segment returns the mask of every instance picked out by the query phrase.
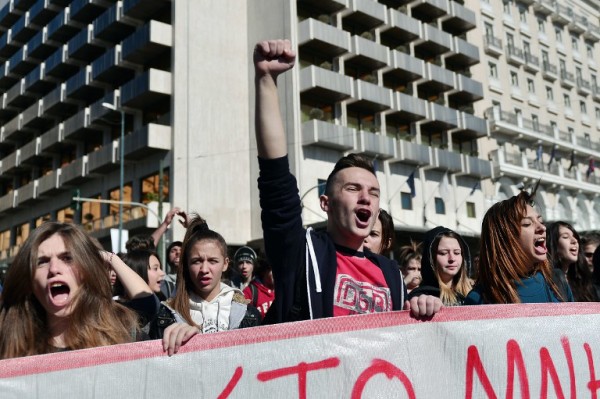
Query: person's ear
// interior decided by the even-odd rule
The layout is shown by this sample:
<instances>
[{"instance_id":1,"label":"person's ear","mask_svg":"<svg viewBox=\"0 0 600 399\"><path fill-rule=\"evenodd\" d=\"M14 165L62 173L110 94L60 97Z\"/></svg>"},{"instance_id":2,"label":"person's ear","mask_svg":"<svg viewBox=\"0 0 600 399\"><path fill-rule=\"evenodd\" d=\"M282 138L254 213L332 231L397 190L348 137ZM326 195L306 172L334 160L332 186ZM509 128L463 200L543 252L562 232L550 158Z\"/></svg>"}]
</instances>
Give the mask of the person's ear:
<instances>
[{"instance_id":1,"label":"person's ear","mask_svg":"<svg viewBox=\"0 0 600 399\"><path fill-rule=\"evenodd\" d=\"M223 272L224 272L228 269L229 263L230 261L228 257L225 257L224 261L224 265L222 271Z\"/></svg>"},{"instance_id":2,"label":"person's ear","mask_svg":"<svg viewBox=\"0 0 600 399\"><path fill-rule=\"evenodd\" d=\"M328 212L329 210L329 197L326 195L324 194L320 196L320 205L321 209L325 212Z\"/></svg>"}]
</instances>

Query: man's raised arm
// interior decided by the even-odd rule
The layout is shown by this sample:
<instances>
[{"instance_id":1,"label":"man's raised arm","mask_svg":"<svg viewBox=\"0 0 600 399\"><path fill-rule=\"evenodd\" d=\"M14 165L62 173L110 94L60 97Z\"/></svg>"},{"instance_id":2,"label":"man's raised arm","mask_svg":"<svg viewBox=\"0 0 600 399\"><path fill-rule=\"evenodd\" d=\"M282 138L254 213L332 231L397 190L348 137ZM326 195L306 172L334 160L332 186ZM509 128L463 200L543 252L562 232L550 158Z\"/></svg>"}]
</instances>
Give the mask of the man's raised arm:
<instances>
[{"instance_id":1,"label":"man's raised arm","mask_svg":"<svg viewBox=\"0 0 600 399\"><path fill-rule=\"evenodd\" d=\"M277 79L278 75L289 70L294 66L296 55L292 49L289 40L270 40L257 43L254 50L255 82L256 93L255 116L255 126L258 154L259 158L268 159L280 158L287 155L287 142L279 105L279 98L277 88Z\"/></svg>"}]
</instances>

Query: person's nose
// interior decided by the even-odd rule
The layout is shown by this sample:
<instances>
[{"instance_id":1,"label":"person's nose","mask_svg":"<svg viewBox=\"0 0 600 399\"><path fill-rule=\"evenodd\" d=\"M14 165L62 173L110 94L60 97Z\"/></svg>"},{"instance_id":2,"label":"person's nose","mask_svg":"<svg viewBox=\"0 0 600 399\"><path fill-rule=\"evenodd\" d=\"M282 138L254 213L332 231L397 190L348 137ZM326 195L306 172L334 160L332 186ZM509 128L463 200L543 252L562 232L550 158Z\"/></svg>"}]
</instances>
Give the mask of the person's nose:
<instances>
[{"instance_id":1,"label":"person's nose","mask_svg":"<svg viewBox=\"0 0 600 399\"><path fill-rule=\"evenodd\" d=\"M60 266L60 262L55 258L51 258L49 261L49 266L48 270L51 275L55 275L60 273L61 269Z\"/></svg>"}]
</instances>

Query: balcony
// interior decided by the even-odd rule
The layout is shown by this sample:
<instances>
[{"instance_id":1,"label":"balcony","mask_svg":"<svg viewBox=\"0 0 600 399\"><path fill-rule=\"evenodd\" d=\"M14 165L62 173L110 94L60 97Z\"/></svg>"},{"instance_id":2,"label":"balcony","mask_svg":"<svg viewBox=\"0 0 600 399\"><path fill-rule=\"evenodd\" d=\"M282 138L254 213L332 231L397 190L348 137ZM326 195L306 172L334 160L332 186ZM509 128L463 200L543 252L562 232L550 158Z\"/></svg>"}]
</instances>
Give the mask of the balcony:
<instances>
[{"instance_id":1,"label":"balcony","mask_svg":"<svg viewBox=\"0 0 600 399\"><path fill-rule=\"evenodd\" d=\"M57 14L57 11L49 7L51 1L47 0L43 0L41 1L37 1L34 3L29 11L30 15L30 22L38 26L44 26L50 22Z\"/></svg>"},{"instance_id":2,"label":"balcony","mask_svg":"<svg viewBox=\"0 0 600 399\"><path fill-rule=\"evenodd\" d=\"M44 131L50 128L55 122L53 118L49 115L45 114L43 110L43 100L39 100L30 106L30 107L23 111L21 124L23 129L30 129L38 131Z\"/></svg>"},{"instance_id":3,"label":"balcony","mask_svg":"<svg viewBox=\"0 0 600 399\"><path fill-rule=\"evenodd\" d=\"M59 189L61 173L60 169L55 171L51 171L38 179L37 198L49 198Z\"/></svg>"},{"instance_id":4,"label":"balcony","mask_svg":"<svg viewBox=\"0 0 600 399\"><path fill-rule=\"evenodd\" d=\"M544 78L550 81L555 81L558 77L558 71L557 66L547 61L542 62L542 74Z\"/></svg>"},{"instance_id":5,"label":"balcony","mask_svg":"<svg viewBox=\"0 0 600 399\"><path fill-rule=\"evenodd\" d=\"M460 153L453 152L438 148L432 148L432 153L433 155L431 164L432 168L447 171L450 173L462 172L462 161Z\"/></svg>"},{"instance_id":6,"label":"balcony","mask_svg":"<svg viewBox=\"0 0 600 399\"><path fill-rule=\"evenodd\" d=\"M70 14L70 9L71 8L67 7L51 20L47 27L47 40L51 40L60 43L65 43L69 40L76 34L80 31L79 27L71 23Z\"/></svg>"},{"instance_id":7,"label":"balcony","mask_svg":"<svg viewBox=\"0 0 600 399\"><path fill-rule=\"evenodd\" d=\"M36 27L31 25L30 18L30 14L27 10L15 23L11 29L11 39L18 43L22 43L26 42L31 39L36 32Z\"/></svg>"},{"instance_id":8,"label":"balcony","mask_svg":"<svg viewBox=\"0 0 600 399\"><path fill-rule=\"evenodd\" d=\"M21 79L7 91L4 101L3 107L6 108L7 106L16 107L20 109L27 107L32 104L35 100L35 96L25 92L25 79Z\"/></svg>"},{"instance_id":9,"label":"balcony","mask_svg":"<svg viewBox=\"0 0 600 399\"><path fill-rule=\"evenodd\" d=\"M472 79L464 75L457 73L454 74L455 79L454 90L448 96L450 103L460 104L471 103L483 99L483 86L481 82Z\"/></svg>"},{"instance_id":10,"label":"balcony","mask_svg":"<svg viewBox=\"0 0 600 399\"><path fill-rule=\"evenodd\" d=\"M15 207L24 205L29 203L33 201L36 197L37 193L38 181L36 180L32 180L25 185L16 190L15 199Z\"/></svg>"},{"instance_id":11,"label":"balcony","mask_svg":"<svg viewBox=\"0 0 600 399\"><path fill-rule=\"evenodd\" d=\"M92 66L92 82L104 83L110 85L119 86L134 78L134 71L123 66L121 60L121 45L117 45L114 47L109 49L100 57L93 61Z\"/></svg>"},{"instance_id":12,"label":"balcony","mask_svg":"<svg viewBox=\"0 0 600 399\"><path fill-rule=\"evenodd\" d=\"M560 3L556 2L554 4L554 12L551 16L552 21L558 24L566 25L572 22L572 16L571 18L572 13L569 7Z\"/></svg>"},{"instance_id":13,"label":"balcony","mask_svg":"<svg viewBox=\"0 0 600 399\"><path fill-rule=\"evenodd\" d=\"M105 11L104 1L98 0L74 0L71 4L70 8L71 10L71 18L74 20L84 24L89 24L98 17Z\"/></svg>"},{"instance_id":14,"label":"balcony","mask_svg":"<svg viewBox=\"0 0 600 399\"><path fill-rule=\"evenodd\" d=\"M41 157L41 137L37 137L20 148L21 152L21 160L22 164L31 165L31 166L35 165L40 161Z\"/></svg>"},{"instance_id":15,"label":"balcony","mask_svg":"<svg viewBox=\"0 0 600 399\"><path fill-rule=\"evenodd\" d=\"M15 207L15 197L16 191L13 190L8 193L0 198L0 212L4 212Z\"/></svg>"},{"instance_id":16,"label":"balcony","mask_svg":"<svg viewBox=\"0 0 600 399\"><path fill-rule=\"evenodd\" d=\"M310 18L301 22L298 26L298 48L301 53L306 51L312 54L318 54L328 58L333 58L341 55L349 51L350 47L350 35L348 32L341 30L317 20Z\"/></svg>"},{"instance_id":17,"label":"balcony","mask_svg":"<svg viewBox=\"0 0 600 399\"><path fill-rule=\"evenodd\" d=\"M151 106L156 103L170 97L172 93L172 84L171 73L154 69L150 69L121 87L121 105L137 108L143 108Z\"/></svg>"},{"instance_id":18,"label":"balcony","mask_svg":"<svg viewBox=\"0 0 600 399\"><path fill-rule=\"evenodd\" d=\"M498 57L503 54L503 49L502 40L491 35L487 35L484 39L484 50L487 54Z\"/></svg>"},{"instance_id":19,"label":"balcony","mask_svg":"<svg viewBox=\"0 0 600 399\"><path fill-rule=\"evenodd\" d=\"M302 99L311 98L319 102L332 103L344 100L353 96L353 79L344 75L314 66L311 66L300 70L300 91Z\"/></svg>"},{"instance_id":20,"label":"balcony","mask_svg":"<svg viewBox=\"0 0 600 399\"><path fill-rule=\"evenodd\" d=\"M171 2L168 0L123 0L123 11L124 15L141 20L146 20L153 16L159 11L164 8L170 6Z\"/></svg>"},{"instance_id":21,"label":"balcony","mask_svg":"<svg viewBox=\"0 0 600 399\"><path fill-rule=\"evenodd\" d=\"M9 68L9 73L14 75L21 76L25 75L31 71L38 63L28 57L27 52L27 45L23 45L25 46L20 49L8 60Z\"/></svg>"},{"instance_id":22,"label":"balcony","mask_svg":"<svg viewBox=\"0 0 600 399\"><path fill-rule=\"evenodd\" d=\"M45 96L42 100L43 102L44 112L50 115L54 115L59 118L63 118L67 115L72 115L78 108L76 104L66 102L66 83L62 83L57 87Z\"/></svg>"},{"instance_id":23,"label":"balcony","mask_svg":"<svg viewBox=\"0 0 600 399\"><path fill-rule=\"evenodd\" d=\"M94 35L93 25L89 25L83 29L68 42L68 57L87 63L91 62L102 54L105 50L103 46L99 45Z\"/></svg>"},{"instance_id":24,"label":"balcony","mask_svg":"<svg viewBox=\"0 0 600 399\"><path fill-rule=\"evenodd\" d=\"M356 26L366 31L371 30L385 23L385 15L386 7L374 0L348 0L348 8L342 13L343 26Z\"/></svg>"},{"instance_id":25,"label":"balcony","mask_svg":"<svg viewBox=\"0 0 600 399\"><path fill-rule=\"evenodd\" d=\"M600 27L590 22L588 25L588 29L582 34L585 39L595 43L596 42L600 41Z\"/></svg>"},{"instance_id":26,"label":"balcony","mask_svg":"<svg viewBox=\"0 0 600 399\"><path fill-rule=\"evenodd\" d=\"M11 27L19 18L21 14L14 7L14 0L3 1L3 5L0 9L0 26L1 26L7 29Z\"/></svg>"},{"instance_id":27,"label":"balcony","mask_svg":"<svg viewBox=\"0 0 600 399\"><path fill-rule=\"evenodd\" d=\"M81 183L86 180L87 156L83 156L74 160L68 164L61 167L60 183L59 187L65 186L73 186Z\"/></svg>"},{"instance_id":28,"label":"balcony","mask_svg":"<svg viewBox=\"0 0 600 399\"><path fill-rule=\"evenodd\" d=\"M66 85L66 91L67 99L72 100L77 100L87 104L97 100L103 96L104 89L95 85L92 81L92 67L88 65L84 67L77 73L67 80Z\"/></svg>"},{"instance_id":29,"label":"balcony","mask_svg":"<svg viewBox=\"0 0 600 399\"><path fill-rule=\"evenodd\" d=\"M455 70L462 70L478 63L479 63L479 51L477 47L458 37L454 37L453 54L446 56L445 61L446 67Z\"/></svg>"},{"instance_id":30,"label":"balcony","mask_svg":"<svg viewBox=\"0 0 600 399\"><path fill-rule=\"evenodd\" d=\"M391 108L393 103L392 98L392 91L386 88L367 82L360 80L355 81L354 99L357 100L347 105L349 109L365 109L371 111L379 112Z\"/></svg>"},{"instance_id":31,"label":"balcony","mask_svg":"<svg viewBox=\"0 0 600 399\"><path fill-rule=\"evenodd\" d=\"M418 166L430 165L432 163L430 151L431 147L403 140L397 140L397 160L407 164L410 164Z\"/></svg>"},{"instance_id":32,"label":"balcony","mask_svg":"<svg viewBox=\"0 0 600 399\"><path fill-rule=\"evenodd\" d=\"M578 77L576 81L578 81L576 85L578 93L582 95L587 96L591 94L591 87L590 82L586 80L581 77Z\"/></svg>"},{"instance_id":33,"label":"balcony","mask_svg":"<svg viewBox=\"0 0 600 399\"><path fill-rule=\"evenodd\" d=\"M508 62L514 65L519 66L525 63L525 59L523 53L521 49L514 46L508 45L507 48L507 52L506 56Z\"/></svg>"},{"instance_id":34,"label":"balcony","mask_svg":"<svg viewBox=\"0 0 600 399\"><path fill-rule=\"evenodd\" d=\"M476 20L476 13L455 1L449 1L450 10L449 13L449 17L442 22L443 31L450 32L456 36L461 35L475 28L477 23Z\"/></svg>"},{"instance_id":35,"label":"balcony","mask_svg":"<svg viewBox=\"0 0 600 399\"><path fill-rule=\"evenodd\" d=\"M358 152L364 153L373 156L378 156L379 159L386 159L395 157L395 140L389 136L372 133L361 130L358 134Z\"/></svg>"},{"instance_id":36,"label":"balcony","mask_svg":"<svg viewBox=\"0 0 600 399\"><path fill-rule=\"evenodd\" d=\"M429 117L430 121L423 122L423 124L434 129L440 129L442 130L454 128L458 126L458 111L454 109L435 103L429 103L430 110L429 111Z\"/></svg>"},{"instance_id":37,"label":"balcony","mask_svg":"<svg viewBox=\"0 0 600 399\"><path fill-rule=\"evenodd\" d=\"M387 25L381 27L381 38L382 42L390 43L390 47L396 48L399 45L406 45L420 36L421 24L419 21L405 14L390 8L388 11L388 21Z\"/></svg>"},{"instance_id":38,"label":"balcony","mask_svg":"<svg viewBox=\"0 0 600 399\"><path fill-rule=\"evenodd\" d=\"M88 174L94 174L103 175L113 170L118 169L120 165L118 155L118 141L111 142L88 154Z\"/></svg>"},{"instance_id":39,"label":"balcony","mask_svg":"<svg viewBox=\"0 0 600 399\"><path fill-rule=\"evenodd\" d=\"M27 43L27 53L28 61L33 62L34 60L38 63L40 62L37 60L43 60L50 56L57 48L57 44L53 43L49 43L47 39L47 27L45 27L40 31Z\"/></svg>"},{"instance_id":40,"label":"balcony","mask_svg":"<svg viewBox=\"0 0 600 399\"><path fill-rule=\"evenodd\" d=\"M413 82L423 77L425 73L424 69L425 65L423 61L404 53L392 49L391 54L391 65L392 69L383 74L384 82L393 82L393 83L391 88L395 89L397 85L405 86L409 83Z\"/></svg>"},{"instance_id":41,"label":"balcony","mask_svg":"<svg viewBox=\"0 0 600 399\"><path fill-rule=\"evenodd\" d=\"M446 53L452 49L453 41L453 36L428 24L423 24L422 26L423 30L422 39L414 46L415 54L421 58L425 59Z\"/></svg>"},{"instance_id":42,"label":"balcony","mask_svg":"<svg viewBox=\"0 0 600 399\"><path fill-rule=\"evenodd\" d=\"M533 9L537 12L542 14L543 15L549 15L554 12L554 4L553 0L538 0L533 2Z\"/></svg>"},{"instance_id":43,"label":"balcony","mask_svg":"<svg viewBox=\"0 0 600 399\"><path fill-rule=\"evenodd\" d=\"M142 64L146 64L148 60L160 57L170 57L170 51L172 44L172 27L170 25L156 21L152 21L137 30L122 42L122 59L133 63Z\"/></svg>"},{"instance_id":44,"label":"balcony","mask_svg":"<svg viewBox=\"0 0 600 399\"><path fill-rule=\"evenodd\" d=\"M424 100L398 92L394 92L394 103L393 110L396 111L386 115L386 119L394 120L393 119L402 121L401 124L413 122L424 119L428 117L428 103Z\"/></svg>"},{"instance_id":45,"label":"balcony","mask_svg":"<svg viewBox=\"0 0 600 399\"><path fill-rule=\"evenodd\" d=\"M578 34L582 34L588 30L588 19L573 12L572 13L572 20L568 25L569 32L570 31Z\"/></svg>"},{"instance_id":46,"label":"balcony","mask_svg":"<svg viewBox=\"0 0 600 399\"><path fill-rule=\"evenodd\" d=\"M145 157L151 156L155 154L164 153L171 150L171 144L172 132L170 126L154 124L144 126L132 133L125 136L124 150L126 159L135 160Z\"/></svg>"},{"instance_id":47,"label":"balcony","mask_svg":"<svg viewBox=\"0 0 600 399\"><path fill-rule=\"evenodd\" d=\"M97 127L90 123L90 108L86 108L64 121L64 132L63 139L66 141L76 140L77 141L84 140L89 144L93 144L100 145L102 141L102 131Z\"/></svg>"},{"instance_id":48,"label":"balcony","mask_svg":"<svg viewBox=\"0 0 600 399\"><path fill-rule=\"evenodd\" d=\"M68 78L79 70L79 67L70 61L68 55L69 50L67 45L64 45L56 50L45 62L45 71L46 75L55 77L63 80Z\"/></svg>"},{"instance_id":49,"label":"balcony","mask_svg":"<svg viewBox=\"0 0 600 399\"><path fill-rule=\"evenodd\" d=\"M431 63L425 63L425 75L424 79L416 84L421 98L425 97L429 98L433 94L438 96L454 87L454 72Z\"/></svg>"},{"instance_id":50,"label":"balcony","mask_svg":"<svg viewBox=\"0 0 600 399\"><path fill-rule=\"evenodd\" d=\"M449 14L450 12L449 2L446 0L416 0L411 3L411 13L413 17L425 23L431 22L442 16Z\"/></svg>"},{"instance_id":51,"label":"balcony","mask_svg":"<svg viewBox=\"0 0 600 399\"><path fill-rule=\"evenodd\" d=\"M347 57L345 64L346 66L364 70L373 71L388 65L389 61L389 49L385 46L359 36L351 36L351 52Z\"/></svg>"},{"instance_id":52,"label":"balcony","mask_svg":"<svg viewBox=\"0 0 600 399\"><path fill-rule=\"evenodd\" d=\"M112 43L118 43L130 35L135 31L135 26L127 22L127 18L123 17L122 1L118 1L113 6L108 9L93 22L95 37L99 39L108 41Z\"/></svg>"},{"instance_id":53,"label":"balcony","mask_svg":"<svg viewBox=\"0 0 600 399\"><path fill-rule=\"evenodd\" d=\"M41 136L41 146L40 148L41 152L46 153L56 152L60 150L61 144L64 134L64 126L62 122L58 125L50 129Z\"/></svg>"},{"instance_id":54,"label":"balcony","mask_svg":"<svg viewBox=\"0 0 600 399\"><path fill-rule=\"evenodd\" d=\"M568 89L570 89L574 87L575 86L575 82L574 75L571 73L565 70L561 70L560 73L560 82L562 86Z\"/></svg>"},{"instance_id":55,"label":"balcony","mask_svg":"<svg viewBox=\"0 0 600 399\"><path fill-rule=\"evenodd\" d=\"M314 119L302 123L302 145L305 146L311 145L343 151L355 151L357 148L356 129L338 125L328 122Z\"/></svg>"},{"instance_id":56,"label":"balcony","mask_svg":"<svg viewBox=\"0 0 600 399\"><path fill-rule=\"evenodd\" d=\"M20 162L20 150L18 149L12 152L7 156L2 159L0 166L0 175L3 176L11 175L13 173L19 168Z\"/></svg>"},{"instance_id":57,"label":"balcony","mask_svg":"<svg viewBox=\"0 0 600 399\"><path fill-rule=\"evenodd\" d=\"M539 58L531 54L532 53L525 52L524 55L525 63L524 67L527 71L535 73L540 71L540 65Z\"/></svg>"},{"instance_id":58,"label":"balcony","mask_svg":"<svg viewBox=\"0 0 600 399\"><path fill-rule=\"evenodd\" d=\"M469 113L458 111L458 128L452 132L452 136L462 142L481 138L487 136L488 132L488 125L486 120Z\"/></svg>"},{"instance_id":59,"label":"balcony","mask_svg":"<svg viewBox=\"0 0 600 399\"><path fill-rule=\"evenodd\" d=\"M463 170L466 175L472 176L478 178L482 180L492 177L492 163L487 160L467 155L463 155Z\"/></svg>"}]
</instances>

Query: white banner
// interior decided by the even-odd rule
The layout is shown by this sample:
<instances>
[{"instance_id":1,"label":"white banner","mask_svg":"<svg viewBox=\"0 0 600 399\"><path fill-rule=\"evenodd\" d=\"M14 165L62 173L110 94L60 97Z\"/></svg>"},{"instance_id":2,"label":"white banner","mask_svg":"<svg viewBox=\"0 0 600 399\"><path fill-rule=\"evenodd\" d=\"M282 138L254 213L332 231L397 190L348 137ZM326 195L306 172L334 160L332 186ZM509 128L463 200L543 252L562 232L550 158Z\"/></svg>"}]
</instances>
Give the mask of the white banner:
<instances>
[{"instance_id":1,"label":"white banner","mask_svg":"<svg viewBox=\"0 0 600 399\"><path fill-rule=\"evenodd\" d=\"M600 365L600 304L542 304L445 308L430 321L417 321L404 312L355 316L285 324L196 336L172 357L165 356L159 341L154 341L0 361L0 399L55 398L161 398L424 398L597 398L600 390L600 374L594 370Z\"/></svg>"}]
</instances>

